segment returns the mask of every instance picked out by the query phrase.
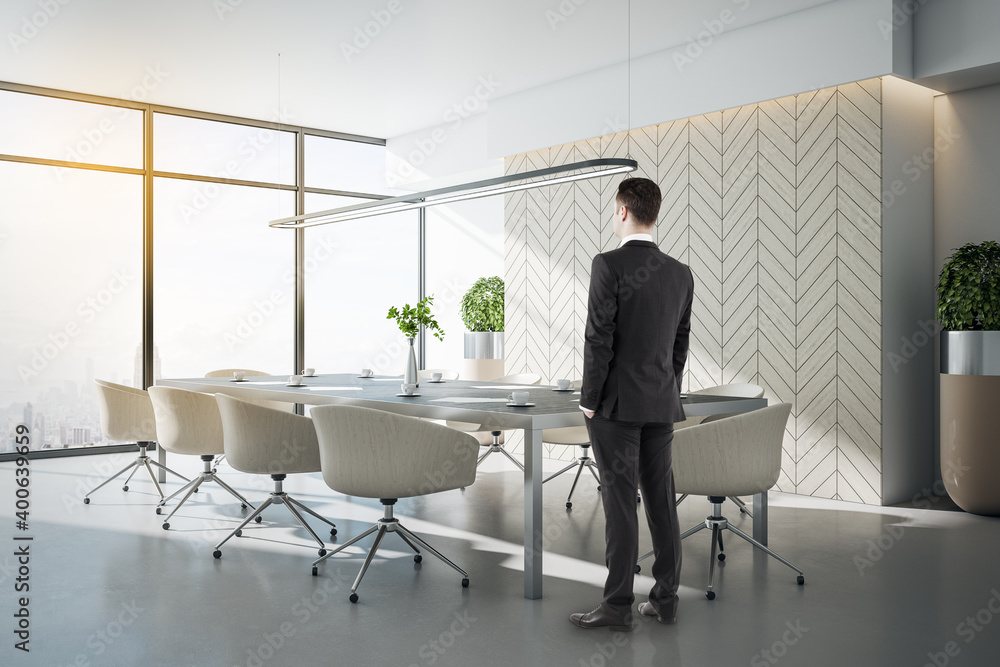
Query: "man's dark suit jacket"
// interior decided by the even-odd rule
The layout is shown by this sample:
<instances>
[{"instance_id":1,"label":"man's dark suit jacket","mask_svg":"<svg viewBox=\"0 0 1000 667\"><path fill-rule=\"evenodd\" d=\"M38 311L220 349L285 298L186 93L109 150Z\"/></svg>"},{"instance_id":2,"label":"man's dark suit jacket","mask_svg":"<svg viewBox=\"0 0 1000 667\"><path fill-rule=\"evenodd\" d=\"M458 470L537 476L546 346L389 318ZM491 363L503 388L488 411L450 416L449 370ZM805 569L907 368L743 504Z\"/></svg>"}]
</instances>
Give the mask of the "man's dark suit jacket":
<instances>
[{"instance_id":1,"label":"man's dark suit jacket","mask_svg":"<svg viewBox=\"0 0 1000 667\"><path fill-rule=\"evenodd\" d=\"M592 264L584 354L584 366L580 405L591 409L606 418L613 418L620 421L674 423L685 419L679 395L681 377L688 353L691 308L693 295L693 278L690 268L659 250L655 243L645 241L630 241L620 248L596 255Z\"/></svg>"}]
</instances>

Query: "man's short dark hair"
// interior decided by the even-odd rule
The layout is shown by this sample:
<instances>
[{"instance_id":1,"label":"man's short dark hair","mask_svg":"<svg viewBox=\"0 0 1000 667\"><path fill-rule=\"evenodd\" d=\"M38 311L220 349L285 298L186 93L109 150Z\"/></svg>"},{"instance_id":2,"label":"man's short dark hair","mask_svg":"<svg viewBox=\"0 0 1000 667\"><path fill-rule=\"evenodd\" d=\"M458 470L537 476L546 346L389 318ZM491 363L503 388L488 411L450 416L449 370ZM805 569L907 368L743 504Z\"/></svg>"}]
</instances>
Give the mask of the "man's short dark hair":
<instances>
[{"instance_id":1,"label":"man's short dark hair","mask_svg":"<svg viewBox=\"0 0 1000 667\"><path fill-rule=\"evenodd\" d=\"M616 196L617 203L627 207L636 223L642 226L651 226L656 223L662 200L660 189L656 183L646 178L626 178L620 183Z\"/></svg>"}]
</instances>

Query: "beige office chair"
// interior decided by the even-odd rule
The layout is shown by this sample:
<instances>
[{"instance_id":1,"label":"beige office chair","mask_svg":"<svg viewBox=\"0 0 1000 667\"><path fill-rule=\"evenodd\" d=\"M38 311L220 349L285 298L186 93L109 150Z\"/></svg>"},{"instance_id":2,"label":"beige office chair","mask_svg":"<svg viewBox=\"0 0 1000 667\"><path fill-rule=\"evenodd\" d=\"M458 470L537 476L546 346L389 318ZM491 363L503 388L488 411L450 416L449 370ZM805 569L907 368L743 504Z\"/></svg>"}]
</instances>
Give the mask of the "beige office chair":
<instances>
[{"instance_id":1,"label":"beige office chair","mask_svg":"<svg viewBox=\"0 0 1000 667\"><path fill-rule=\"evenodd\" d=\"M178 495L184 493L182 499L164 520L162 527L167 531L170 527L170 520L177 511L204 482L214 481L241 502L241 508L253 507L246 499L217 476L211 467L214 457L225 452L221 418L214 395L195 392L170 387L154 386L149 389L155 416L160 445L168 451L179 454L200 456L204 466L203 471L193 480L166 499L160 501L155 513L161 514L164 505Z\"/></svg>"},{"instance_id":2,"label":"beige office chair","mask_svg":"<svg viewBox=\"0 0 1000 667\"><path fill-rule=\"evenodd\" d=\"M797 584L804 585L804 572L779 555L728 522L720 510L726 496L762 494L773 487L780 475L783 435L792 404L784 403L736 415L729 418L686 428L675 432L672 451L675 488L678 493L707 496L713 508L706 520L683 533L681 540L705 528L712 530L710 570L706 598L715 599L714 578L716 560L723 562L726 558L722 541L722 531L729 530L797 572ZM650 552L640 557L640 561L651 556Z\"/></svg>"},{"instance_id":3,"label":"beige office chair","mask_svg":"<svg viewBox=\"0 0 1000 667\"><path fill-rule=\"evenodd\" d=\"M447 420L446 424L448 427L469 433L476 438L480 445L491 447L478 458L479 465L492 453L499 453L504 455L523 472L525 467L507 451L503 446L504 439L502 430L495 429L490 425ZM504 376L490 380L484 381L484 386L493 383L498 383L522 385L540 385L541 376L533 373L523 373Z\"/></svg>"},{"instance_id":4,"label":"beige office chair","mask_svg":"<svg viewBox=\"0 0 1000 667\"><path fill-rule=\"evenodd\" d=\"M222 394L217 394L216 398L221 418L225 451L230 465L241 472L256 474L269 474L274 482L274 491L242 523L217 545L213 554L215 558L221 558L221 548L230 538L242 536L243 529L249 522L258 518L267 507L273 504L284 505L296 520L300 523L319 545L319 556L326 555L325 545L299 513L304 511L329 525L331 538L337 534L336 525L283 491L283 482L288 474L320 472L321 468L318 444L315 429L310 418L261 406Z\"/></svg>"},{"instance_id":5,"label":"beige office chair","mask_svg":"<svg viewBox=\"0 0 1000 667\"><path fill-rule=\"evenodd\" d=\"M415 418L355 406L320 406L312 409L311 413L318 437L323 477L329 488L345 495L380 499L384 510L384 517L368 529L314 562L312 573L318 575L318 565L377 530L374 542L351 589L350 602L358 602L357 589L386 533L395 532L415 553L414 562L422 562L421 548L429 552L461 574L463 588L469 585L469 574L403 526L393 515L393 506L399 498L413 497L469 486L475 481L478 444L475 438L445 426Z\"/></svg>"},{"instance_id":6,"label":"beige office chair","mask_svg":"<svg viewBox=\"0 0 1000 667\"><path fill-rule=\"evenodd\" d=\"M147 447L157 439L153 410L148 393L143 390L95 379L102 432L107 437L113 440L128 441L135 441L139 449L137 458L131 463L88 492L83 499L84 504L90 504L90 495L127 471L130 471L122 488L126 493L129 489L129 482L136 471L145 467L162 502L164 496L151 466L154 466L187 481L188 479L147 456Z\"/></svg>"},{"instance_id":7,"label":"beige office chair","mask_svg":"<svg viewBox=\"0 0 1000 667\"><path fill-rule=\"evenodd\" d=\"M543 484L575 468L577 471L566 502L566 509L572 509L572 497L583 470L587 469L597 481L599 490L601 481L595 461L589 456L590 438L586 425L560 428L544 429L541 442L545 443L579 447L581 451L580 456L572 463L543 480ZM578 387L582 386L582 380L574 380L571 387Z\"/></svg>"},{"instance_id":8,"label":"beige office chair","mask_svg":"<svg viewBox=\"0 0 1000 667\"><path fill-rule=\"evenodd\" d=\"M243 372L245 377L257 377L274 375L269 373L257 370L236 368L212 370L204 375L207 378L223 377L232 378L236 372ZM258 399L243 399L254 404L286 412L294 413L295 404L290 402L262 400ZM226 454L221 454L214 460L212 471L217 472L217 466L225 460Z\"/></svg>"},{"instance_id":9,"label":"beige office chair","mask_svg":"<svg viewBox=\"0 0 1000 667\"><path fill-rule=\"evenodd\" d=\"M730 384L708 387L690 392L688 393L697 394L743 398L762 398L764 394L764 389L758 385L746 383L734 383ZM674 424L675 431L702 423L708 423L733 416L729 414L715 414L717 415L697 416ZM737 505L741 513L753 517L752 512L741 499L731 495L730 500ZM683 495L677 500L678 504L685 499L687 495Z\"/></svg>"},{"instance_id":10,"label":"beige office chair","mask_svg":"<svg viewBox=\"0 0 1000 667\"><path fill-rule=\"evenodd\" d=\"M417 374L419 379L424 380L431 380L434 372L441 373L442 380L459 380L459 374L457 371L446 369L424 369L422 370L418 370Z\"/></svg>"}]
</instances>

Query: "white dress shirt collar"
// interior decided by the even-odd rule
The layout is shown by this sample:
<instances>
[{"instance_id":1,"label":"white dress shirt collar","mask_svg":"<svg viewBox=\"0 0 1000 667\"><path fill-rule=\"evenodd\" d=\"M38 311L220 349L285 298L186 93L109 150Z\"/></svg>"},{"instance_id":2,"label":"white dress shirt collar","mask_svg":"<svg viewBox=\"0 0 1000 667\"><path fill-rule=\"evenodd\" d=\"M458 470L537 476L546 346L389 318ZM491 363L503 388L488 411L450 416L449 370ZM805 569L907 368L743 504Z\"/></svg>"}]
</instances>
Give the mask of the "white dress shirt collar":
<instances>
[{"instance_id":1,"label":"white dress shirt collar","mask_svg":"<svg viewBox=\"0 0 1000 667\"><path fill-rule=\"evenodd\" d=\"M644 241L653 242L652 234L642 233L636 233L627 236L622 240L619 247L623 246L631 241Z\"/></svg>"}]
</instances>

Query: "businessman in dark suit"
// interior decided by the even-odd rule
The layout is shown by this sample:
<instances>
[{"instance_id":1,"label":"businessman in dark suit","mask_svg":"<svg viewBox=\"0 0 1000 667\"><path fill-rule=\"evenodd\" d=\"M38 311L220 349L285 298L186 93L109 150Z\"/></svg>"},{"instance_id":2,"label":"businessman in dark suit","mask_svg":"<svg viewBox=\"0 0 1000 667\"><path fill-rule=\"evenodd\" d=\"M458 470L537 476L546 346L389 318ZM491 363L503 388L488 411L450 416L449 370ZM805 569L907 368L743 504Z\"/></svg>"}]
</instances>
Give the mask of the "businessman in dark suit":
<instances>
[{"instance_id":1,"label":"businessman in dark suit","mask_svg":"<svg viewBox=\"0 0 1000 667\"><path fill-rule=\"evenodd\" d=\"M595 256L592 266L585 340L583 381L580 406L585 413L593 451L601 476L601 491L606 520L606 561L609 571L602 604L592 612L573 614L569 620L584 628L608 627L617 630L631 631L634 571L638 555L637 487L641 487L643 503L653 542L655 561L651 569L655 582L647 602L639 604L639 613L666 623L675 623L681 554L671 462L673 423L685 418L679 395L681 379L687 356L694 280L689 267L661 252L650 236L661 206L661 193L655 182L642 178L623 179L617 191L613 230L622 243L618 248Z\"/></svg>"}]
</instances>

